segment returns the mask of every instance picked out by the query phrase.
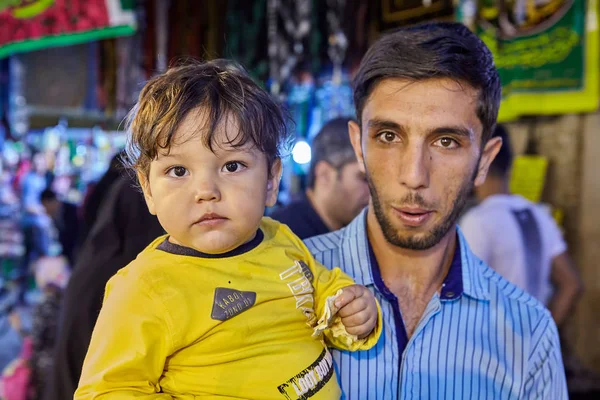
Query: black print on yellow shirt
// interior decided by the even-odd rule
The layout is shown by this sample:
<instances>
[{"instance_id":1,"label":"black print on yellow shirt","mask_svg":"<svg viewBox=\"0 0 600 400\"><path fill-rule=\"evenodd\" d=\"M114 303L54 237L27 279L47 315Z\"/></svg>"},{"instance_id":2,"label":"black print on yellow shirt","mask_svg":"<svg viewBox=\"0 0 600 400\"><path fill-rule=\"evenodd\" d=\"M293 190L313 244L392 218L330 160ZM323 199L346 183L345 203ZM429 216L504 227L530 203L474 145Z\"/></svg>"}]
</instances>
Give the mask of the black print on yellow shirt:
<instances>
[{"instance_id":1,"label":"black print on yellow shirt","mask_svg":"<svg viewBox=\"0 0 600 400\"><path fill-rule=\"evenodd\" d=\"M215 289L214 302L211 315L211 318L215 320L224 321L233 317L252 307L255 303L256 299L256 293L254 292L241 291L227 288L221 288L219 287Z\"/></svg>"},{"instance_id":2,"label":"black print on yellow shirt","mask_svg":"<svg viewBox=\"0 0 600 400\"><path fill-rule=\"evenodd\" d=\"M325 348L318 358L308 367L284 383L278 386L278 390L285 398L289 400L293 399L302 400L308 399L318 392L322 388L324 387L333 375L333 363L331 353Z\"/></svg>"},{"instance_id":3,"label":"black print on yellow shirt","mask_svg":"<svg viewBox=\"0 0 600 400\"><path fill-rule=\"evenodd\" d=\"M312 283L314 283L314 276L312 272L308 266L304 261L299 260L298 263L299 264L302 271L302 272L308 280Z\"/></svg>"}]
</instances>

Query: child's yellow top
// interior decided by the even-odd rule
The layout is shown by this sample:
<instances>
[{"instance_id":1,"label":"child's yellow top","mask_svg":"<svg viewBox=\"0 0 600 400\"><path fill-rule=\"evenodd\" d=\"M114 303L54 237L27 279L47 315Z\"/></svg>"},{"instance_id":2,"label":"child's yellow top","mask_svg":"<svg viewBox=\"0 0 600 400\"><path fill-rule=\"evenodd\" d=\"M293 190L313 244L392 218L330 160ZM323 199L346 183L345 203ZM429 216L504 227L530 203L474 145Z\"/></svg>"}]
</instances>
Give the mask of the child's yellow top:
<instances>
[{"instance_id":1,"label":"child's yellow top","mask_svg":"<svg viewBox=\"0 0 600 400\"><path fill-rule=\"evenodd\" d=\"M190 399L198 397L265 399L339 399L340 393L330 355L322 341L312 338L312 328L323 311L325 300L339 289L352 284L352 280L338 269L328 270L315 262L303 243L286 226L265 217L255 240L232 252L214 257L169 243L164 236L157 239L130 264L118 272L108 283L103 306L93 334L75 399ZM381 332L381 316L375 330L366 340L353 343L351 350L368 349L375 344ZM326 343L346 349L343 341L332 337L331 331L325 331Z\"/></svg>"}]
</instances>

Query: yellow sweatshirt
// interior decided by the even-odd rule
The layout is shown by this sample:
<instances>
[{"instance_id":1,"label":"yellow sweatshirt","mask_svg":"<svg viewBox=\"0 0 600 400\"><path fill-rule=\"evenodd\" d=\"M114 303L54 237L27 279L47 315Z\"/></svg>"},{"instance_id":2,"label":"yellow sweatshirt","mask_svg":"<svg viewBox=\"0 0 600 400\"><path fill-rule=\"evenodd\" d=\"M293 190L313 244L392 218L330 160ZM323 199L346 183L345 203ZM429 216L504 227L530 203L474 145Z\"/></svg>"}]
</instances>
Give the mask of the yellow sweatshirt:
<instances>
[{"instance_id":1,"label":"yellow sweatshirt","mask_svg":"<svg viewBox=\"0 0 600 400\"><path fill-rule=\"evenodd\" d=\"M265 217L254 240L229 253L215 257L169 243L166 236L158 238L130 264L121 270L108 282L102 309L92 336L75 399L194 399L198 398L297 399L339 399L340 393L330 354L322 340L311 338L312 328L323 311L327 297L335 294L339 289L353 284L352 280L338 269L329 270L316 263L303 243L286 226ZM352 343L350 350L368 349L375 345L381 333L381 315L376 328L367 339ZM329 345L348 349L344 342L325 330L325 340Z\"/></svg>"}]
</instances>

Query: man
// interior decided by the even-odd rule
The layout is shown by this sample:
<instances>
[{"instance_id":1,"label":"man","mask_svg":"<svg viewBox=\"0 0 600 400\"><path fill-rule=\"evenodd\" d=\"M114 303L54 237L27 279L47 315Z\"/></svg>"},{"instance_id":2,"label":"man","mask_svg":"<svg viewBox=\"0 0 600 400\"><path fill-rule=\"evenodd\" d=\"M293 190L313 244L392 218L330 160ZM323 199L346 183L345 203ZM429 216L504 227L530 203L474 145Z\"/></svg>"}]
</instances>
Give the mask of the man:
<instances>
[{"instance_id":1,"label":"man","mask_svg":"<svg viewBox=\"0 0 600 400\"><path fill-rule=\"evenodd\" d=\"M21 195L24 208L35 213L41 211L40 200L40 196L43 190L47 188L47 180L48 167L45 153L35 152L32 155L32 168L24 177L21 183Z\"/></svg>"},{"instance_id":2,"label":"man","mask_svg":"<svg viewBox=\"0 0 600 400\"><path fill-rule=\"evenodd\" d=\"M114 183L118 182L123 170L122 161L126 156L124 151L120 151L114 155L110 162L107 170L97 183L89 185L86 196L84 199L82 207L83 227L79 240L80 243L83 243L87 237L97 218L99 209Z\"/></svg>"},{"instance_id":3,"label":"man","mask_svg":"<svg viewBox=\"0 0 600 400\"><path fill-rule=\"evenodd\" d=\"M548 311L532 297L506 281L474 256L456 225L456 220L473 186L480 186L485 180L489 166L501 146L501 139L491 138L500 102L501 86L491 53L476 36L461 24L439 23L399 30L384 36L374 43L362 60L354 82L354 98L359 123L349 123L350 136L361 168L366 175L372 197L368 208L343 230L307 240L307 245L319 261L330 267L338 266L357 281L373 290L381 305L384 323L384 335L374 350L352 354L335 350L334 359L346 399L488 398L503 399L567 399L565 379L556 327Z\"/></svg>"},{"instance_id":4,"label":"man","mask_svg":"<svg viewBox=\"0 0 600 400\"><path fill-rule=\"evenodd\" d=\"M461 221L461 228L474 253L505 278L526 291L549 308L556 324L560 327L568 316L581 292L582 284L568 254L566 244L558 227L548 212L520 196L510 194L508 187L513 156L508 135L504 127L498 125L493 136L502 138L503 144L498 154L492 163L485 183L475 189L476 199L482 203L468 212Z\"/></svg>"},{"instance_id":5,"label":"man","mask_svg":"<svg viewBox=\"0 0 600 400\"><path fill-rule=\"evenodd\" d=\"M347 133L350 118L336 118L325 124L313 141L311 163L308 179L308 187L303 197L273 212L271 217L289 226L296 235L303 239L339 229L347 225L367 205L369 196L368 188L364 174L360 169L355 157L351 143Z\"/></svg>"},{"instance_id":6,"label":"man","mask_svg":"<svg viewBox=\"0 0 600 400\"><path fill-rule=\"evenodd\" d=\"M100 206L96 222L77 257L77 262L64 295L63 306L56 343L54 367L50 373L49 386L43 398L47 400L61 400L73 398L79 380L84 359L90 342L93 329L101 307L106 283L116 272L134 259L152 240L161 235L163 231L156 217L149 214L141 192L134 187L135 181L124 174L112 185L108 194Z\"/></svg>"},{"instance_id":7,"label":"man","mask_svg":"<svg viewBox=\"0 0 600 400\"><path fill-rule=\"evenodd\" d=\"M45 189L40 196L41 203L47 215L51 218L58 233L58 240L62 248L62 253L68 260L71 267L74 265L75 255L81 224L78 214L78 210L77 206L71 203L60 201L54 191L50 189Z\"/></svg>"}]
</instances>

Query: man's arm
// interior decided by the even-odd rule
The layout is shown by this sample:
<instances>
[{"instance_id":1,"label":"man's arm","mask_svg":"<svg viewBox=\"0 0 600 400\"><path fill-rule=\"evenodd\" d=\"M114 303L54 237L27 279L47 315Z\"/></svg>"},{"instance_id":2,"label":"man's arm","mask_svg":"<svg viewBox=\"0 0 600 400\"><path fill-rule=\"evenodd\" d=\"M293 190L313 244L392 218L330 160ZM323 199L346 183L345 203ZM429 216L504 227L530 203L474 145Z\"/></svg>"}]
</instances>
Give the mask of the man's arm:
<instances>
[{"instance_id":1,"label":"man's arm","mask_svg":"<svg viewBox=\"0 0 600 400\"><path fill-rule=\"evenodd\" d=\"M562 360L559 337L555 323L547 312L544 315L533 330L531 344L532 352L529 356L526 369L524 372L525 378L521 396L518 398L527 399L543 399L564 400L568 400L568 394L566 382L565 371Z\"/></svg>"},{"instance_id":2,"label":"man's arm","mask_svg":"<svg viewBox=\"0 0 600 400\"><path fill-rule=\"evenodd\" d=\"M566 251L553 258L552 262L550 279L554 288L554 292L548 306L554 320L559 327L563 324L569 313L573 308L583 289L583 285L578 273Z\"/></svg>"}]
</instances>

